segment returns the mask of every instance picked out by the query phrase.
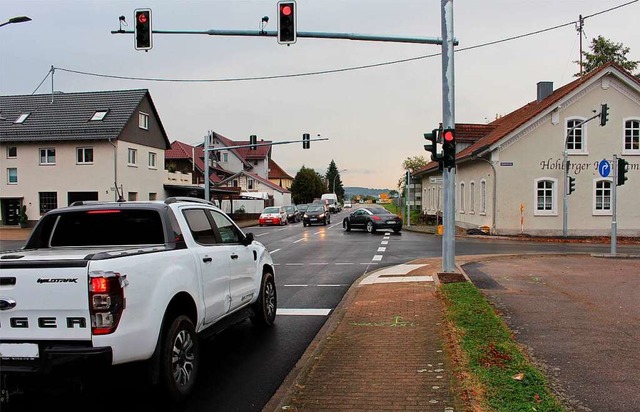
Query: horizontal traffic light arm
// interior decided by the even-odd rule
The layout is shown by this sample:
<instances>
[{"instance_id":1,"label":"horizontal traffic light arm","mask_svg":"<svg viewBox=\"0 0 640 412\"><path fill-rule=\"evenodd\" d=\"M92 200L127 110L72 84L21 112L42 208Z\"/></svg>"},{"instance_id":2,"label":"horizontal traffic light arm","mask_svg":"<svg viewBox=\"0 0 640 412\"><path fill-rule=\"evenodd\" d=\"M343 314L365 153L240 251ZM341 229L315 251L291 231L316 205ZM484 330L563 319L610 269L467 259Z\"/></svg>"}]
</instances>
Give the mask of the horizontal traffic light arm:
<instances>
[{"instance_id":1,"label":"horizontal traffic light arm","mask_svg":"<svg viewBox=\"0 0 640 412\"><path fill-rule=\"evenodd\" d=\"M442 45L442 38L436 38L413 37L395 36L367 35L352 33L300 32L299 32L298 30L296 37L335 39L343 39L359 41L393 42L404 43L433 44L438 45ZM234 36L277 37L277 31L236 30L206 30L202 31L192 30L159 30L153 29L152 34L172 34L195 35L228 36ZM133 30L113 30L110 34L134 34ZM459 44L457 40L453 44L455 45Z\"/></svg>"},{"instance_id":2,"label":"horizontal traffic light arm","mask_svg":"<svg viewBox=\"0 0 640 412\"><path fill-rule=\"evenodd\" d=\"M204 149L210 151L218 151L232 149L244 148L248 148L252 146L269 146L285 144L298 143L303 142L302 138L301 140L284 141L280 142L262 143L257 143L254 145L249 144L241 145L230 146L218 147L211 147ZM329 140L329 138L312 138L305 141L316 141Z\"/></svg>"}]
</instances>

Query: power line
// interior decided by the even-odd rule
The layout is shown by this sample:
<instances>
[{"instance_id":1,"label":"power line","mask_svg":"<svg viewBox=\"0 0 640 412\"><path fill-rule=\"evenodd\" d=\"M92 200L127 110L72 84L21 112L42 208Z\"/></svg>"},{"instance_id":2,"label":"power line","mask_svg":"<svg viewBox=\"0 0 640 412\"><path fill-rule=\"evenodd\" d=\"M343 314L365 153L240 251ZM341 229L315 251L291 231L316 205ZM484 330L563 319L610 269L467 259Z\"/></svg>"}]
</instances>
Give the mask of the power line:
<instances>
[{"instance_id":1,"label":"power line","mask_svg":"<svg viewBox=\"0 0 640 412\"><path fill-rule=\"evenodd\" d=\"M55 69L71 73L90 76L126 80L161 82L192 83L206 83L227 82L250 81L303 77L344 72L360 70L404 63L438 56L442 53L433 53L435 54L424 55L408 58L364 65L318 71L277 75L234 78L210 79L187 79L153 78L112 75L88 72L56 67ZM455 49L455 52L467 51L515 40L543 33L579 23L580 19L539 30L467 47L459 48ZM610 12L637 2L640 0L633 0L626 3L582 17L582 20Z\"/></svg>"}]
</instances>

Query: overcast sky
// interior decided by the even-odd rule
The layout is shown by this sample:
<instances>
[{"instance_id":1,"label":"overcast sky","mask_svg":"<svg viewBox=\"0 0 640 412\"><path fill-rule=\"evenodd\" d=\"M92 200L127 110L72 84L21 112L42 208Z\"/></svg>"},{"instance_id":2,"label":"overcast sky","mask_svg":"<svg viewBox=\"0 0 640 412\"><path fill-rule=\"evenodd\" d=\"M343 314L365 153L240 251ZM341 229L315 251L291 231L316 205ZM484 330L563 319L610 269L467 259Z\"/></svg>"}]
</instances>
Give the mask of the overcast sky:
<instances>
[{"instance_id":1,"label":"overcast sky","mask_svg":"<svg viewBox=\"0 0 640 412\"><path fill-rule=\"evenodd\" d=\"M273 159L293 176L304 165L324 174L332 158L341 171L343 185L395 189L404 158L425 155L423 133L436 127L442 120L442 83L440 55L368 69L269 80L198 82L163 82L113 79L72 73L61 69L125 77L220 80L329 71L438 54L441 46L301 38L292 46L279 45L274 37L229 37L197 35L154 34L154 48L149 52L134 51L133 35L115 35L110 32L119 28L118 17L124 15L132 31L134 9L151 7L154 30L258 30L263 16L270 17L266 30L277 30L276 0L58 1L0 0L0 22L25 14L33 21L0 27L0 95L51 93L51 77L38 87L52 66L56 67L53 88L65 92L148 88L170 139L197 145L210 129L234 140L247 140L250 134L275 142L301 139L304 132L330 139L311 143L311 150L303 150L300 143L273 146ZM540 34L455 53L456 123L486 123L535 99L537 81L553 81L555 89L571 81L578 70L579 36L573 24ZM454 5L454 30L461 49L559 26L626 3L631 0L455 0ZM440 0L298 0L298 31L440 38L441 34ZM585 19L583 44L586 51L591 39L600 35L631 48L630 60L640 60L640 1Z\"/></svg>"}]
</instances>

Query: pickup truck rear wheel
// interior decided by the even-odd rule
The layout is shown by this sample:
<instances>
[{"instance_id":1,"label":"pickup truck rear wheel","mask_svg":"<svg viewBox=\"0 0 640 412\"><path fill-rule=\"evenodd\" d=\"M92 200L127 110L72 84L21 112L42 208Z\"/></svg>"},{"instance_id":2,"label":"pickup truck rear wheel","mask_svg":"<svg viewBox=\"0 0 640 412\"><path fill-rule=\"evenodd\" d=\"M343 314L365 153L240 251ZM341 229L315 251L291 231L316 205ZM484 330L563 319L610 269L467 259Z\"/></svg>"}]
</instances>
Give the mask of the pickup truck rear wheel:
<instances>
[{"instance_id":1,"label":"pickup truck rear wheel","mask_svg":"<svg viewBox=\"0 0 640 412\"><path fill-rule=\"evenodd\" d=\"M253 306L255 315L250 318L254 326L261 327L269 327L274 323L276 315L277 305L277 296L274 278L273 274L267 272L263 274L259 298Z\"/></svg>"},{"instance_id":2,"label":"pickup truck rear wheel","mask_svg":"<svg viewBox=\"0 0 640 412\"><path fill-rule=\"evenodd\" d=\"M160 363L160 376L162 386L170 400L178 402L187 397L193 390L199 369L200 354L199 351L199 343L195 328L191 320L185 316L177 316L170 323L166 333L163 338Z\"/></svg>"}]
</instances>

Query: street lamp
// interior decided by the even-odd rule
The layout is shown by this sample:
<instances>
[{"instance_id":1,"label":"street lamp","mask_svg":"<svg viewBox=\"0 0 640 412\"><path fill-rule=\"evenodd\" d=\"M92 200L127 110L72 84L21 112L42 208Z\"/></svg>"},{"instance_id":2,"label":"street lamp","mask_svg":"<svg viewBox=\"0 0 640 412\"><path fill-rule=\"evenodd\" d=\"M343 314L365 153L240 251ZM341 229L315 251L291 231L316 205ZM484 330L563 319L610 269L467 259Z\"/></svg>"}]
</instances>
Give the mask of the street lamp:
<instances>
[{"instance_id":1,"label":"street lamp","mask_svg":"<svg viewBox=\"0 0 640 412\"><path fill-rule=\"evenodd\" d=\"M10 18L9 20L5 22L0 24L0 27L10 24L15 23L20 23L30 21L32 19L26 16L18 16L16 17Z\"/></svg>"},{"instance_id":2,"label":"street lamp","mask_svg":"<svg viewBox=\"0 0 640 412\"><path fill-rule=\"evenodd\" d=\"M336 179L341 171L342 172L347 171L347 169L342 169L337 172L333 179L333 183L332 185L333 189L332 193L336 193L335 190L335 183Z\"/></svg>"}]
</instances>

